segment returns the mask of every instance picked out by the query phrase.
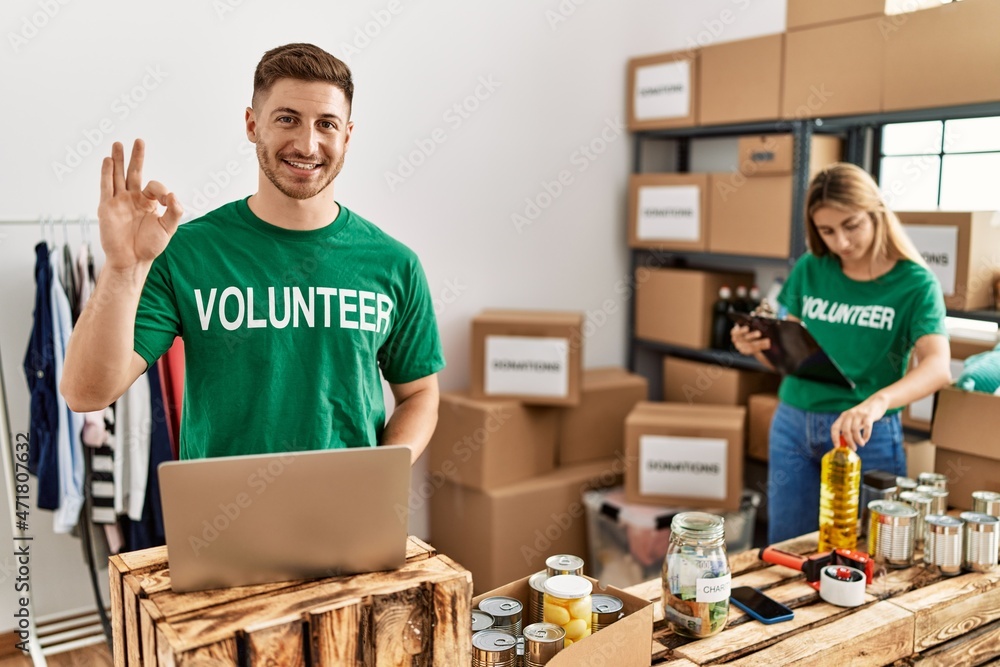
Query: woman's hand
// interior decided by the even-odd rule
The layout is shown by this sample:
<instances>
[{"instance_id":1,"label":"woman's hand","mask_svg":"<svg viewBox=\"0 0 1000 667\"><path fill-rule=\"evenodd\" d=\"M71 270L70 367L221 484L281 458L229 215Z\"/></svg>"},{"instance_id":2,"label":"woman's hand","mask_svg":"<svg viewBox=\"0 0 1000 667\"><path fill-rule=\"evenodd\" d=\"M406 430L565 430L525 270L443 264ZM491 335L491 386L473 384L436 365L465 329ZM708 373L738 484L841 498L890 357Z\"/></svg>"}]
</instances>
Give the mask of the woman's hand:
<instances>
[{"instance_id":1,"label":"woman's hand","mask_svg":"<svg viewBox=\"0 0 1000 667\"><path fill-rule=\"evenodd\" d=\"M890 406L888 397L880 392L871 396L861 403L841 414L831 427L831 436L835 446L840 442L841 436L852 450L856 450L858 446L864 446L871 437L874 423L883 417Z\"/></svg>"},{"instance_id":2,"label":"woman's hand","mask_svg":"<svg viewBox=\"0 0 1000 667\"><path fill-rule=\"evenodd\" d=\"M771 343L770 339L762 337L762 333L756 330L752 330L746 326L737 325L732 328L730 333L733 344L737 351L741 354L749 356L753 356L766 350L770 349Z\"/></svg>"}]
</instances>

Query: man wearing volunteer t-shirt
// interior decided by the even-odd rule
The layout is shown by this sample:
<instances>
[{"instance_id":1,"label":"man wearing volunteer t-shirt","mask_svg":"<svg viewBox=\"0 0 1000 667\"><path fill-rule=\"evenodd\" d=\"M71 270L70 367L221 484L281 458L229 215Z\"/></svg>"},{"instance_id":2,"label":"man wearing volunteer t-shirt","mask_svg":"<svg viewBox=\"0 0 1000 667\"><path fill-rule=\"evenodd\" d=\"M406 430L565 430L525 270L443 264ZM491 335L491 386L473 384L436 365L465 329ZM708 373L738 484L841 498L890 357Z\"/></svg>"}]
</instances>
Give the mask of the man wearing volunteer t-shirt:
<instances>
[{"instance_id":1,"label":"man wearing volunteer t-shirt","mask_svg":"<svg viewBox=\"0 0 1000 667\"><path fill-rule=\"evenodd\" d=\"M312 44L290 44L266 52L255 71L252 104L245 112L247 138L255 144L260 168L257 192L182 225L179 200L161 182L142 182L144 144L137 139L126 169L122 144L116 142L102 166L99 222L106 259L95 292L70 338L61 389L73 411L101 409L117 399L181 335L185 342L186 368L180 451L183 458L394 444L410 445L414 461L424 449L436 425L438 398L437 372L445 365L423 267L413 252L335 200L333 182L343 166L353 128L350 116L354 85L347 65ZM386 423L380 372L391 386L397 407Z\"/></svg>"}]
</instances>

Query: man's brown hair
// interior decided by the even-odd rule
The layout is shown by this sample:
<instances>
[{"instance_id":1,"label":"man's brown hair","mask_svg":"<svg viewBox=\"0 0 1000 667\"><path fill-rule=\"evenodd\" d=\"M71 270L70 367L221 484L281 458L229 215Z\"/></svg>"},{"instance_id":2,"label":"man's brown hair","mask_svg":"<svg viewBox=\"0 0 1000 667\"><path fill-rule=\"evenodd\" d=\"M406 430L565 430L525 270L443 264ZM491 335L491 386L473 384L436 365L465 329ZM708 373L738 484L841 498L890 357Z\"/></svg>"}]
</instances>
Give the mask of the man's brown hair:
<instances>
[{"instance_id":1,"label":"man's brown hair","mask_svg":"<svg viewBox=\"0 0 1000 667\"><path fill-rule=\"evenodd\" d=\"M289 78L307 81L321 81L331 83L342 90L350 107L352 103L354 88L350 69L345 63L317 46L306 43L293 43L274 48L265 53L255 69L252 104L256 107L260 95L266 94L279 79Z\"/></svg>"}]
</instances>

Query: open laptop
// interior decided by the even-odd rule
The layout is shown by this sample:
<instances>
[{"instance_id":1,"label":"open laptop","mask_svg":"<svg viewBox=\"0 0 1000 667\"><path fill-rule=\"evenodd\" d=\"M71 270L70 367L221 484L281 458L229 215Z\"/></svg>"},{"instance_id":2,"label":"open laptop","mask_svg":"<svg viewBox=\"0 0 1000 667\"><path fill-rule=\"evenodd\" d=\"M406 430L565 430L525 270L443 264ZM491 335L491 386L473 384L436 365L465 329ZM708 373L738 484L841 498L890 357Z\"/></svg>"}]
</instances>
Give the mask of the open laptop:
<instances>
[{"instance_id":1,"label":"open laptop","mask_svg":"<svg viewBox=\"0 0 1000 667\"><path fill-rule=\"evenodd\" d=\"M163 462L158 468L172 588L180 592L397 569L405 563L411 450L404 446L385 446Z\"/></svg>"}]
</instances>

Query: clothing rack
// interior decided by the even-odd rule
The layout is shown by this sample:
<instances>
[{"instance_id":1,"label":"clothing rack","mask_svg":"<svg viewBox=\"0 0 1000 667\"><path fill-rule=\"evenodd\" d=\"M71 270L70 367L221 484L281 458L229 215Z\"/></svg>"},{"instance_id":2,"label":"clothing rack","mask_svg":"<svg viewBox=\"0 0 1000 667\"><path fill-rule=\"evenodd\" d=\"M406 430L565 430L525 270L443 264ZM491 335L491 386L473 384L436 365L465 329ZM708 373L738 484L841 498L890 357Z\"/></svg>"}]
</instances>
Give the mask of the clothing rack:
<instances>
[{"instance_id":1,"label":"clothing rack","mask_svg":"<svg viewBox=\"0 0 1000 667\"><path fill-rule=\"evenodd\" d=\"M63 652L104 641L110 646L109 628L103 603L97 583L97 573L91 540L84 539L92 585L103 631L101 635L82 633L78 630L60 633L60 627L66 620L59 615L37 620L34 612L32 590L37 587L38 578L31 579L28 596L17 595L26 598L28 645L31 658L35 667L45 667L47 663L45 656ZM8 514L11 523L13 544L31 544L32 537L25 534L15 520L16 513L14 439L9 418L9 410L2 361L0 352L0 457L6 482ZM50 216L32 220L0 220L0 228L7 226L34 226L40 229L40 240L55 242L56 226L63 226L64 241L68 242L68 228L69 224L82 225L83 240L89 243L91 225L96 228L97 220L84 216L74 218L63 217L58 220ZM89 507L90 483L88 469L85 473L84 488L85 506ZM53 634L42 640L39 633L39 626L50 628ZM90 523L80 526L83 532L89 539Z\"/></svg>"}]
</instances>

